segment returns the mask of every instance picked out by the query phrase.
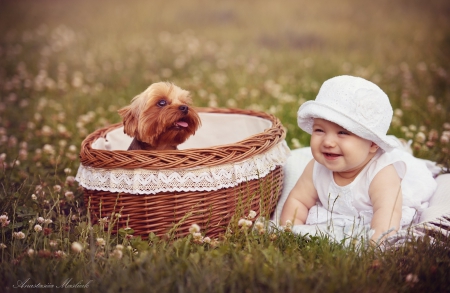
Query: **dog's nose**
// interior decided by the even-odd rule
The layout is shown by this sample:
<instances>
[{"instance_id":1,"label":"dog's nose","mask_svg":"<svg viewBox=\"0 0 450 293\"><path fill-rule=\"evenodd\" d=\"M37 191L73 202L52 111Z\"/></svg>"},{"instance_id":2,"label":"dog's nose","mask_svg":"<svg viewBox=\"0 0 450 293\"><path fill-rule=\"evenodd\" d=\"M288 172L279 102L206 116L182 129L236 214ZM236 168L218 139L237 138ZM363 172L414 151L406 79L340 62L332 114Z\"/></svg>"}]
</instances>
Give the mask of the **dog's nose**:
<instances>
[{"instance_id":1,"label":"dog's nose","mask_svg":"<svg viewBox=\"0 0 450 293\"><path fill-rule=\"evenodd\" d=\"M188 106L184 105L180 105L182 106L179 106L179 110L185 114L189 113L188 112Z\"/></svg>"}]
</instances>

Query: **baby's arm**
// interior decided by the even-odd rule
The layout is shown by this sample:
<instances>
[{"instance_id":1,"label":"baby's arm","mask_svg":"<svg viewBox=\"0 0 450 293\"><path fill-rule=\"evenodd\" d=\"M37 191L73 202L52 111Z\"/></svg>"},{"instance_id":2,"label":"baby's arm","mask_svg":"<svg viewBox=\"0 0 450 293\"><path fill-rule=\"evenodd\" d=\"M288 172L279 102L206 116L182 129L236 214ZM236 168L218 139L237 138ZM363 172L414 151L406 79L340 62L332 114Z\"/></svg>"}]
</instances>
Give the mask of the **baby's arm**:
<instances>
[{"instance_id":1,"label":"baby's arm","mask_svg":"<svg viewBox=\"0 0 450 293\"><path fill-rule=\"evenodd\" d=\"M291 220L294 225L301 225L305 224L309 209L315 204L318 199L317 192L313 184L313 173L314 159L308 163L299 179L291 191L285 203L281 214L280 221L280 225L285 225L287 220Z\"/></svg>"},{"instance_id":2,"label":"baby's arm","mask_svg":"<svg viewBox=\"0 0 450 293\"><path fill-rule=\"evenodd\" d=\"M393 165L389 165L381 170L374 178L370 185L369 193L373 207L373 216L371 224L371 228L376 231L370 240L378 241L381 235L393 227L396 230L389 233L395 233L400 227L400 222L402 215L402 200L401 181Z\"/></svg>"}]
</instances>

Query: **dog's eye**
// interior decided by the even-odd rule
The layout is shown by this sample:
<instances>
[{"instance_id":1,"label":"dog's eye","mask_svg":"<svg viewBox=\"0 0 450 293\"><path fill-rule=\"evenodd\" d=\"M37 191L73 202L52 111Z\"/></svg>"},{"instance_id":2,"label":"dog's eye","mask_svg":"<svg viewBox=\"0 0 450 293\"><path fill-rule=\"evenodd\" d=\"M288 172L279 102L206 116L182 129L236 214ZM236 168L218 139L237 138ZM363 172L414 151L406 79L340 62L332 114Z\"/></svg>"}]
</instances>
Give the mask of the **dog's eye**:
<instances>
[{"instance_id":1,"label":"dog's eye","mask_svg":"<svg viewBox=\"0 0 450 293\"><path fill-rule=\"evenodd\" d=\"M161 101L160 99L157 103L157 104L159 107L163 107L167 105L167 101L163 99Z\"/></svg>"}]
</instances>

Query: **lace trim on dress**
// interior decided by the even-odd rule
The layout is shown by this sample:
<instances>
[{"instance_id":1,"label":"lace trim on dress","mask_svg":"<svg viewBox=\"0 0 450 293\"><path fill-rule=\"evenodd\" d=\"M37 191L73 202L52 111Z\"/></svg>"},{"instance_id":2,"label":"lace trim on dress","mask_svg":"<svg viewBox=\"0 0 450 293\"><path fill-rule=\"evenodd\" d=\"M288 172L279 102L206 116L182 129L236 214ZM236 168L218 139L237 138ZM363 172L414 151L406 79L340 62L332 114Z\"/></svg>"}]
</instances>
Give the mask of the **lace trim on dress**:
<instances>
[{"instance_id":1,"label":"lace trim on dress","mask_svg":"<svg viewBox=\"0 0 450 293\"><path fill-rule=\"evenodd\" d=\"M234 187L240 183L255 179L263 178L278 166L283 166L290 151L285 141L283 141L265 153L253 157L244 161L232 164L227 164L211 167L177 170L118 169L109 169L97 168L80 165L76 177L76 179L82 187L92 190L115 192L120 192L134 194L154 194L162 192L189 191L213 191L225 188Z\"/></svg>"}]
</instances>

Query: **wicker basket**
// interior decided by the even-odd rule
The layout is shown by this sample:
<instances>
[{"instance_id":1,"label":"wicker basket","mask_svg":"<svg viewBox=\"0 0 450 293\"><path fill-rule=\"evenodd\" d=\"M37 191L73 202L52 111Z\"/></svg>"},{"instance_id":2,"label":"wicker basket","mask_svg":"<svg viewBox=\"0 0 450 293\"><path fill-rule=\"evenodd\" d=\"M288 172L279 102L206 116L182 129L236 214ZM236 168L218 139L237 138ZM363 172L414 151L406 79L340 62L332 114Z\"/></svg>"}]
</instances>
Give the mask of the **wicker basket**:
<instances>
[{"instance_id":1,"label":"wicker basket","mask_svg":"<svg viewBox=\"0 0 450 293\"><path fill-rule=\"evenodd\" d=\"M92 220L96 222L100 218L109 217L114 213L120 213L120 217L114 231L118 228L131 227L134 231L134 235L139 235L145 238L152 232L159 236L163 236L170 231L177 237L188 235L190 225L197 223L208 237L217 237L223 233L232 218L238 219L253 209L259 215L268 217L274 210L283 187L283 169L281 163L273 167L271 171L257 179L245 180L230 187L218 188L214 190L199 190L155 192L149 194L120 192L87 187L82 182L79 169L77 179L84 188L85 203L89 208ZM285 132L279 120L273 116L262 112L236 109L200 108L199 113L238 114L262 118L269 121L269 128L235 143L173 151L134 151L97 149L92 146L97 140L105 138L108 133L121 127L123 124L115 124L98 130L89 135L82 143L80 155L81 164L80 168L90 168L90 170L106 172L117 169L124 170L150 170L157 172L167 172L183 170L195 170L203 168L219 168L224 165L231 166L265 154L281 144L285 145Z\"/></svg>"}]
</instances>

